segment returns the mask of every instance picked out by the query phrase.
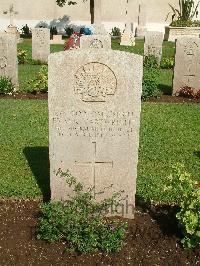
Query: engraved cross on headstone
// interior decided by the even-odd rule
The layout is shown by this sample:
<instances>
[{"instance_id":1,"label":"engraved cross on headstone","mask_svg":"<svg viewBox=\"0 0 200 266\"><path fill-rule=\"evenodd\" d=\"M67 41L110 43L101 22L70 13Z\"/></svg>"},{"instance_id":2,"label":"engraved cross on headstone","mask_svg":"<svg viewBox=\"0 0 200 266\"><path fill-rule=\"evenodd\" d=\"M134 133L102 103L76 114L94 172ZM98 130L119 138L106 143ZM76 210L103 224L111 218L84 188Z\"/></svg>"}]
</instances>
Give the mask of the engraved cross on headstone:
<instances>
[{"instance_id":1,"label":"engraved cross on headstone","mask_svg":"<svg viewBox=\"0 0 200 266\"><path fill-rule=\"evenodd\" d=\"M14 11L14 6L15 5L11 4L8 11L3 11L3 14L9 14L10 18L10 25L8 26L14 26L14 15L17 15L19 13L16 11Z\"/></svg>"},{"instance_id":2,"label":"engraved cross on headstone","mask_svg":"<svg viewBox=\"0 0 200 266\"><path fill-rule=\"evenodd\" d=\"M187 79L188 85L190 85L192 81L193 78L194 80L195 75L185 75L185 76Z\"/></svg>"},{"instance_id":3,"label":"engraved cross on headstone","mask_svg":"<svg viewBox=\"0 0 200 266\"><path fill-rule=\"evenodd\" d=\"M189 56L188 54L188 58L190 55L190 60L188 62L188 74L184 75L187 79L188 85L189 86L191 86L192 80L195 78L196 74L196 67L195 60L195 56L194 54L190 54Z\"/></svg>"},{"instance_id":4,"label":"engraved cross on headstone","mask_svg":"<svg viewBox=\"0 0 200 266\"><path fill-rule=\"evenodd\" d=\"M88 165L92 167L92 169L93 173L92 173L94 185L94 192L95 194L95 189L96 173L96 167L97 165L101 165L103 167L106 165L110 165L113 169L113 161L99 161L97 158L97 144L96 142L92 142L93 148L93 160L91 161L85 162L81 162L75 161L75 164L80 165Z\"/></svg>"}]
</instances>

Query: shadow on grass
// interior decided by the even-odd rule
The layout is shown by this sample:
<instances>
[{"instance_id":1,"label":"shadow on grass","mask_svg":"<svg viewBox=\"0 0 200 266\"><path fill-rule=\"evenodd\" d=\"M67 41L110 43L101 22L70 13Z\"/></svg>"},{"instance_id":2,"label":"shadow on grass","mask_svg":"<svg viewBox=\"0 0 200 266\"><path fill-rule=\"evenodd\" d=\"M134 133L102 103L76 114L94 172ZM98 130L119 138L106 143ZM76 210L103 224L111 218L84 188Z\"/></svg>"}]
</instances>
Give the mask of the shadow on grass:
<instances>
[{"instance_id":1,"label":"shadow on grass","mask_svg":"<svg viewBox=\"0 0 200 266\"><path fill-rule=\"evenodd\" d=\"M38 185L40 188L43 195L43 200L45 201L49 201L50 199L50 179L49 160L49 151L48 147L25 147L23 151L24 154L27 160Z\"/></svg>"},{"instance_id":2,"label":"shadow on grass","mask_svg":"<svg viewBox=\"0 0 200 266\"><path fill-rule=\"evenodd\" d=\"M199 158L200 158L200 151L195 151L194 154L196 156Z\"/></svg>"},{"instance_id":3,"label":"shadow on grass","mask_svg":"<svg viewBox=\"0 0 200 266\"><path fill-rule=\"evenodd\" d=\"M172 95L172 91L173 91L172 87L167 85L161 84L159 84L158 87L159 90L163 92L164 95Z\"/></svg>"},{"instance_id":4,"label":"shadow on grass","mask_svg":"<svg viewBox=\"0 0 200 266\"><path fill-rule=\"evenodd\" d=\"M162 205L154 205L149 201L145 201L140 197L136 195L136 208L140 211L149 213L153 220L155 220L163 234L171 237L175 235L177 237L181 238L182 234L178 225L176 217L177 212L180 210L179 206L169 205L166 204Z\"/></svg>"}]
</instances>

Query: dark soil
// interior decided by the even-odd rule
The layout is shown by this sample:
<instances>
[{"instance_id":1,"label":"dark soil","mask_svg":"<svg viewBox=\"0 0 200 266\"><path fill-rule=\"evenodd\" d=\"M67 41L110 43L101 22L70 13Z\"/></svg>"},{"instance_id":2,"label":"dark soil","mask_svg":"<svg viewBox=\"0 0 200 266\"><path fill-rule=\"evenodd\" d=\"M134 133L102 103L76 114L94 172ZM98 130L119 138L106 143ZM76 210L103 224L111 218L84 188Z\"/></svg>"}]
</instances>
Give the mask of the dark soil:
<instances>
[{"instance_id":1,"label":"dark soil","mask_svg":"<svg viewBox=\"0 0 200 266\"><path fill-rule=\"evenodd\" d=\"M180 236L175 219L176 207L165 206L149 207L144 212L144 207L137 207L135 219L129 222L129 230L127 236L126 245L123 250L117 253L98 253L86 255L74 253L66 253L65 248L65 243L51 244L42 241L36 240L35 235L39 213L39 202L35 201L22 201L0 200L0 266L11 265L19 266L27 265L47 265L45 266L54 265L110 265L147 265L151 266L156 265L200 265L200 249L193 251L183 249L180 244Z\"/></svg>"},{"instance_id":2,"label":"dark soil","mask_svg":"<svg viewBox=\"0 0 200 266\"><path fill-rule=\"evenodd\" d=\"M29 100L47 100L48 98L48 93L37 93L39 94L31 93L17 93L19 94L11 95L0 94L0 99L14 99L27 100L31 99Z\"/></svg>"},{"instance_id":3,"label":"dark soil","mask_svg":"<svg viewBox=\"0 0 200 266\"><path fill-rule=\"evenodd\" d=\"M200 103L200 98L196 99L197 98L190 98L177 96L163 95L159 98L157 98L153 97L148 100L150 102L155 102L172 103Z\"/></svg>"},{"instance_id":4,"label":"dark soil","mask_svg":"<svg viewBox=\"0 0 200 266\"><path fill-rule=\"evenodd\" d=\"M148 102L155 102L174 103L200 103L200 99L198 99L192 98L192 99L184 97L176 97L168 95L164 95L159 98L155 98L153 97L148 100ZM32 93L17 93L19 94L12 95L8 95L0 94L0 99L18 99L25 100L29 99L38 100L44 100L48 99L48 93L40 93L36 94Z\"/></svg>"}]
</instances>

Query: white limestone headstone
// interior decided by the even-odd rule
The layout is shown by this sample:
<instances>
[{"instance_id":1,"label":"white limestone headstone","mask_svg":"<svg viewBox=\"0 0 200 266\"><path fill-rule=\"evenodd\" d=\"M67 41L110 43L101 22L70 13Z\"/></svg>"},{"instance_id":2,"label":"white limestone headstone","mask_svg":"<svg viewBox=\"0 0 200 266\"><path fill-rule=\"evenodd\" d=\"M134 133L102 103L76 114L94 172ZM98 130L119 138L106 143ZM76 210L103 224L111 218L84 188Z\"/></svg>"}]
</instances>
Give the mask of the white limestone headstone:
<instances>
[{"instance_id":1,"label":"white limestone headstone","mask_svg":"<svg viewBox=\"0 0 200 266\"><path fill-rule=\"evenodd\" d=\"M53 35L53 39L49 42L52 44L64 44L65 42L66 41L62 39L62 35L60 34L56 34L58 35Z\"/></svg>"},{"instance_id":2,"label":"white limestone headstone","mask_svg":"<svg viewBox=\"0 0 200 266\"><path fill-rule=\"evenodd\" d=\"M129 46L135 46L135 40L134 33L132 31L131 27L131 23L126 23L125 31L122 33L120 45Z\"/></svg>"},{"instance_id":3,"label":"white limestone headstone","mask_svg":"<svg viewBox=\"0 0 200 266\"><path fill-rule=\"evenodd\" d=\"M0 76L5 76L11 78L11 79L14 84L18 84L18 70L17 51L17 39L15 35L6 33L0 33Z\"/></svg>"},{"instance_id":4,"label":"white limestone headstone","mask_svg":"<svg viewBox=\"0 0 200 266\"><path fill-rule=\"evenodd\" d=\"M175 67L174 68L173 90L174 95L179 92L180 89L186 87L191 87L196 92L200 90L200 39L196 37L190 38L192 37L184 37L182 38L178 38L176 41Z\"/></svg>"},{"instance_id":5,"label":"white limestone headstone","mask_svg":"<svg viewBox=\"0 0 200 266\"><path fill-rule=\"evenodd\" d=\"M32 58L36 60L47 61L50 53L50 30L46 28L36 28L32 29Z\"/></svg>"},{"instance_id":6,"label":"white limestone headstone","mask_svg":"<svg viewBox=\"0 0 200 266\"><path fill-rule=\"evenodd\" d=\"M22 43L23 41L22 37L21 39L20 36L20 32L18 31L16 26L8 26L6 30L6 33L11 34L13 34L17 39L17 43Z\"/></svg>"},{"instance_id":7,"label":"white limestone headstone","mask_svg":"<svg viewBox=\"0 0 200 266\"><path fill-rule=\"evenodd\" d=\"M59 168L66 173L67 170L87 187L94 187L96 200L109 197L115 192L124 190L124 196L127 196L120 208L110 213L130 218L134 217L135 198L139 140L139 136L141 101L143 60L141 56L134 54L117 51L101 49L86 50L82 49L74 51L57 53L49 55L49 87L48 91L49 117L50 166L51 199L55 201L63 200L67 200L69 194L73 192L67 185L64 179L56 175ZM102 195L97 193L101 190L106 190Z\"/></svg>"},{"instance_id":8,"label":"white limestone headstone","mask_svg":"<svg viewBox=\"0 0 200 266\"><path fill-rule=\"evenodd\" d=\"M159 66L161 61L162 55L162 50L163 38L164 36L162 32L158 32L148 31L150 32L146 32L145 37L144 51L144 55L147 56L152 55L156 57Z\"/></svg>"},{"instance_id":9,"label":"white limestone headstone","mask_svg":"<svg viewBox=\"0 0 200 266\"><path fill-rule=\"evenodd\" d=\"M80 48L83 49L111 49L111 37L107 35L82 35L80 39Z\"/></svg>"}]
</instances>

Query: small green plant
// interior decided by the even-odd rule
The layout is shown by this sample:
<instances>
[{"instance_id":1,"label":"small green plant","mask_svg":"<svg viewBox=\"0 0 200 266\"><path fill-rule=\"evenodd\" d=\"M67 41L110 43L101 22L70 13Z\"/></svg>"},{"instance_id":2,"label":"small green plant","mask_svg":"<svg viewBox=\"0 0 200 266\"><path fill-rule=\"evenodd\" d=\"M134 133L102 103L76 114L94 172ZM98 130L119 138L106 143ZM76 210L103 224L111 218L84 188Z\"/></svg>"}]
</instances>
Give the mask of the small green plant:
<instances>
[{"instance_id":1,"label":"small green plant","mask_svg":"<svg viewBox=\"0 0 200 266\"><path fill-rule=\"evenodd\" d=\"M173 13L172 14L172 21L171 26L175 26L173 25L180 26L194 26L192 22L192 19L196 16L197 18L198 13L199 1L196 5L194 0L179 0L179 9L177 9L170 4L169 5L171 8ZM169 12L168 16L170 14Z\"/></svg>"},{"instance_id":2,"label":"small green plant","mask_svg":"<svg viewBox=\"0 0 200 266\"><path fill-rule=\"evenodd\" d=\"M181 228L184 235L184 239L182 239L182 243L185 248L194 248L200 246L200 182L197 182L192 179L191 175L184 171L184 166L180 164L176 165L178 166L173 167L174 173L169 176L166 182L166 186L164 188L165 192L172 193L176 193L177 197L177 201L181 208L180 212L178 212L176 216L178 220L180 228Z\"/></svg>"},{"instance_id":3,"label":"small green plant","mask_svg":"<svg viewBox=\"0 0 200 266\"><path fill-rule=\"evenodd\" d=\"M48 67L46 66L42 66L39 71L35 78L30 81L29 80L29 84L31 85L31 92L36 93L44 93L48 91Z\"/></svg>"},{"instance_id":4,"label":"small green plant","mask_svg":"<svg viewBox=\"0 0 200 266\"><path fill-rule=\"evenodd\" d=\"M56 26L51 26L50 28L50 32L51 38L53 35L57 35L58 33Z\"/></svg>"},{"instance_id":5,"label":"small green plant","mask_svg":"<svg viewBox=\"0 0 200 266\"><path fill-rule=\"evenodd\" d=\"M173 12L172 19L173 20L177 15L178 19L178 20L187 21L192 20L193 17L198 15L198 11L199 1L195 6L195 4L194 0L180 0L179 3L179 10L174 8L174 7L170 5L171 8Z\"/></svg>"},{"instance_id":6,"label":"small green plant","mask_svg":"<svg viewBox=\"0 0 200 266\"><path fill-rule=\"evenodd\" d=\"M27 57L27 51L19 48L17 50L17 54L18 62L19 64L23 64L26 63Z\"/></svg>"},{"instance_id":7,"label":"small green plant","mask_svg":"<svg viewBox=\"0 0 200 266\"><path fill-rule=\"evenodd\" d=\"M121 36L121 32L119 28L116 27L112 28L111 35L111 36L115 36L120 37Z\"/></svg>"},{"instance_id":8,"label":"small green plant","mask_svg":"<svg viewBox=\"0 0 200 266\"><path fill-rule=\"evenodd\" d=\"M170 57L166 57L162 58L162 59L160 67L163 69L173 69L174 65L174 58Z\"/></svg>"},{"instance_id":9,"label":"small green plant","mask_svg":"<svg viewBox=\"0 0 200 266\"><path fill-rule=\"evenodd\" d=\"M72 250L84 253L94 252L99 250L109 252L119 251L123 247L126 234L127 223L121 221L116 219L105 219L103 218L108 209L112 204L117 205L118 201L121 196L121 193L116 193L110 198L97 203L94 198L94 189L92 188L85 191L84 186L80 183L68 172L64 173L60 170L57 173L58 178L65 178L67 185L73 189L74 195L67 202L63 203L62 202L46 203L41 205L42 215L39 222L39 227L37 237L39 239L45 240L49 242L66 241L69 246L70 250Z\"/></svg>"},{"instance_id":10,"label":"small green plant","mask_svg":"<svg viewBox=\"0 0 200 266\"><path fill-rule=\"evenodd\" d=\"M16 89L13 83L12 84L11 78L3 76L0 76L0 93L11 95L15 93L16 91Z\"/></svg>"},{"instance_id":11,"label":"small green plant","mask_svg":"<svg viewBox=\"0 0 200 266\"><path fill-rule=\"evenodd\" d=\"M27 24L21 28L22 34L24 37L30 37L31 35L31 31L28 25Z\"/></svg>"},{"instance_id":12,"label":"small green plant","mask_svg":"<svg viewBox=\"0 0 200 266\"><path fill-rule=\"evenodd\" d=\"M174 20L176 21L172 21L172 24L171 22L170 26L175 27L200 27L200 21L195 20L195 21L190 20L186 21L180 20Z\"/></svg>"},{"instance_id":13,"label":"small green plant","mask_svg":"<svg viewBox=\"0 0 200 266\"><path fill-rule=\"evenodd\" d=\"M160 94L161 93L159 89L158 88L158 77L159 79L158 64L156 58L153 56L147 56L144 58L143 69L143 75L142 94L142 99L145 100L146 100L151 97L158 97Z\"/></svg>"},{"instance_id":14,"label":"small green plant","mask_svg":"<svg viewBox=\"0 0 200 266\"><path fill-rule=\"evenodd\" d=\"M67 27L66 26L65 31L67 35L67 37L69 37L74 33L74 29L71 27Z\"/></svg>"}]
</instances>

